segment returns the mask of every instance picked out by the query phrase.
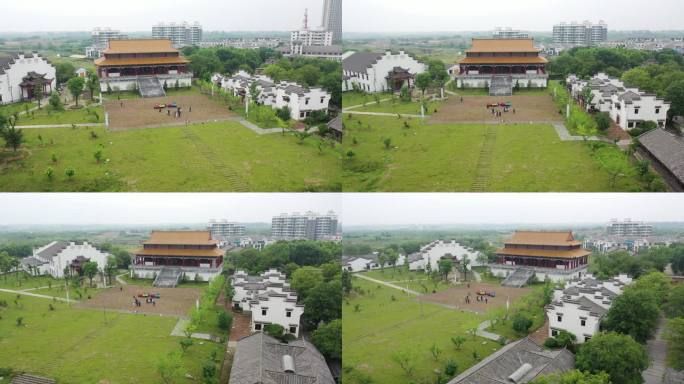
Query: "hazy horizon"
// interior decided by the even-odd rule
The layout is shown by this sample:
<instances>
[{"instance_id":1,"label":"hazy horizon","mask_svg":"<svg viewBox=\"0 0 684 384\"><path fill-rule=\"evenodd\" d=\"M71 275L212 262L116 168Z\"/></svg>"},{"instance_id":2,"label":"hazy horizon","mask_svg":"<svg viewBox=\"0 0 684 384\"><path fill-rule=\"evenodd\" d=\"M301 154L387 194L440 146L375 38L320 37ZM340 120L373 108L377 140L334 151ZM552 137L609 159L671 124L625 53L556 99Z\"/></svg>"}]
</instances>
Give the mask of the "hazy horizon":
<instances>
[{"instance_id":1,"label":"hazy horizon","mask_svg":"<svg viewBox=\"0 0 684 384\"><path fill-rule=\"evenodd\" d=\"M213 0L175 0L171 2L164 0L118 0L115 7L109 7L102 10L94 9L92 1L82 0L35 0L30 2L11 2L3 7L3 24L0 28L3 32L89 31L96 27L108 27L126 32L151 31L153 25L159 22L199 22L205 31L252 31L256 30L285 31L297 29L302 25L304 10L308 9L309 27L318 27L321 23L323 0L288 0L287 2L275 0L252 0L247 7L239 0L226 0L218 2Z\"/></svg>"},{"instance_id":2,"label":"hazy horizon","mask_svg":"<svg viewBox=\"0 0 684 384\"><path fill-rule=\"evenodd\" d=\"M490 31L498 27L508 27L529 31L551 31L555 23L588 20L595 23L603 19L608 25L609 31L622 30L674 30L682 28L681 19L681 2L674 0L653 0L648 3L648 7L641 7L642 3L632 0L605 0L601 1L585 0L568 1L562 0L520 0L515 2L503 0L491 0L479 3L467 2L463 0L423 0L419 4L414 0L344 0L344 32L361 32L428 31Z\"/></svg>"}]
</instances>

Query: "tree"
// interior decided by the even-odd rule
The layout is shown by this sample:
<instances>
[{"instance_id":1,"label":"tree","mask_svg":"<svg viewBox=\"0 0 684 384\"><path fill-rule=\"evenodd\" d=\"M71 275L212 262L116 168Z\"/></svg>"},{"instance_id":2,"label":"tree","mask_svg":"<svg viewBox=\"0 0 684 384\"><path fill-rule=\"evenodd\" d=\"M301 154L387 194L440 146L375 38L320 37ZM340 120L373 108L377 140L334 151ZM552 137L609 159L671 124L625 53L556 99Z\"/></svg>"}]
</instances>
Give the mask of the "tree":
<instances>
[{"instance_id":1,"label":"tree","mask_svg":"<svg viewBox=\"0 0 684 384\"><path fill-rule=\"evenodd\" d=\"M439 272L445 282L447 281L449 273L452 271L453 267L453 263L451 259L442 259L438 261L438 266Z\"/></svg>"},{"instance_id":2,"label":"tree","mask_svg":"<svg viewBox=\"0 0 684 384\"><path fill-rule=\"evenodd\" d=\"M24 141L23 131L15 127L14 122L8 127L0 130L0 134L5 141L5 147L12 148L13 152L17 151ZM15 120L12 117L11 120Z\"/></svg>"},{"instance_id":3,"label":"tree","mask_svg":"<svg viewBox=\"0 0 684 384\"><path fill-rule=\"evenodd\" d=\"M162 380L166 384L171 384L174 377L175 377L181 373L181 356L179 352L175 351L168 354L168 355L158 360L156 368Z\"/></svg>"},{"instance_id":4,"label":"tree","mask_svg":"<svg viewBox=\"0 0 684 384\"><path fill-rule=\"evenodd\" d=\"M33 89L33 95L37 102L39 110L41 107L41 102L44 96L44 88L41 86L35 86Z\"/></svg>"},{"instance_id":5,"label":"tree","mask_svg":"<svg viewBox=\"0 0 684 384\"><path fill-rule=\"evenodd\" d=\"M440 356L442 352L442 349L435 343L434 342L430 348L430 352L432 356L435 361L438 361Z\"/></svg>"},{"instance_id":6,"label":"tree","mask_svg":"<svg viewBox=\"0 0 684 384\"><path fill-rule=\"evenodd\" d=\"M400 91L400 100L403 102L410 102L412 97L411 96L411 92L407 85L403 85Z\"/></svg>"},{"instance_id":7,"label":"tree","mask_svg":"<svg viewBox=\"0 0 684 384\"><path fill-rule=\"evenodd\" d=\"M75 175L75 170L72 168L68 168L65 170L65 174L70 181Z\"/></svg>"},{"instance_id":8,"label":"tree","mask_svg":"<svg viewBox=\"0 0 684 384\"><path fill-rule=\"evenodd\" d=\"M383 272L384 274L384 267L387 262L387 258L385 254L381 252L381 253L378 254L378 263L380 266L382 274Z\"/></svg>"},{"instance_id":9,"label":"tree","mask_svg":"<svg viewBox=\"0 0 684 384\"><path fill-rule=\"evenodd\" d=\"M276 114L279 118L285 122L288 122L291 118L291 111L289 107L285 106L281 108L276 110Z\"/></svg>"},{"instance_id":10,"label":"tree","mask_svg":"<svg viewBox=\"0 0 684 384\"><path fill-rule=\"evenodd\" d=\"M601 333L596 335L584 344L576 355L575 365L578 370L596 374L606 371L613 383L628 384L640 384L642 380L641 372L649 366L649 359L643 347L629 336L610 332L612 333Z\"/></svg>"},{"instance_id":11,"label":"tree","mask_svg":"<svg viewBox=\"0 0 684 384\"><path fill-rule=\"evenodd\" d=\"M322 282L308 292L308 296L304 301L305 308L304 317L306 322L311 325L316 325L321 322L329 322L335 319L341 318L342 300L342 288L340 280L334 280L329 282Z\"/></svg>"},{"instance_id":12,"label":"tree","mask_svg":"<svg viewBox=\"0 0 684 384\"><path fill-rule=\"evenodd\" d=\"M285 331L284 327L278 324L269 324L263 327L264 331L264 332L270 336L280 340L283 338Z\"/></svg>"},{"instance_id":13,"label":"tree","mask_svg":"<svg viewBox=\"0 0 684 384\"><path fill-rule=\"evenodd\" d=\"M81 77L74 77L69 79L67 83L67 87L69 91L75 100L75 105L78 106L78 99L83 92L85 84L85 80Z\"/></svg>"},{"instance_id":14,"label":"tree","mask_svg":"<svg viewBox=\"0 0 684 384\"><path fill-rule=\"evenodd\" d=\"M470 263L470 259L466 256L464 256L461 261L461 272L463 273L464 279L464 280L468 281L467 280L468 267Z\"/></svg>"},{"instance_id":15,"label":"tree","mask_svg":"<svg viewBox=\"0 0 684 384\"><path fill-rule=\"evenodd\" d=\"M544 376L534 380L529 384L611 384L610 377L607 373L603 372L595 373L584 372L577 370L573 370L562 373Z\"/></svg>"},{"instance_id":16,"label":"tree","mask_svg":"<svg viewBox=\"0 0 684 384\"><path fill-rule=\"evenodd\" d=\"M665 337L668 342L668 361L672 367L678 370L684 370L684 318L676 318L668 321L666 330Z\"/></svg>"},{"instance_id":17,"label":"tree","mask_svg":"<svg viewBox=\"0 0 684 384\"><path fill-rule=\"evenodd\" d=\"M672 287L670 278L668 278L663 272L652 272L638 278L637 281L628 289L641 290L648 290L652 292L656 295L658 306L665 301Z\"/></svg>"},{"instance_id":18,"label":"tree","mask_svg":"<svg viewBox=\"0 0 684 384\"><path fill-rule=\"evenodd\" d=\"M230 314L224 310L218 310L217 324L219 328L225 331L231 330L230 329L232 322L232 318Z\"/></svg>"},{"instance_id":19,"label":"tree","mask_svg":"<svg viewBox=\"0 0 684 384\"><path fill-rule=\"evenodd\" d=\"M465 342L466 341L466 337L464 336L454 336L456 337L451 337L451 340L456 350L460 350Z\"/></svg>"},{"instance_id":20,"label":"tree","mask_svg":"<svg viewBox=\"0 0 684 384\"><path fill-rule=\"evenodd\" d=\"M179 340L179 344L181 348L183 354L185 354L185 353L189 347L193 345L193 341L192 338L188 337L185 337Z\"/></svg>"},{"instance_id":21,"label":"tree","mask_svg":"<svg viewBox=\"0 0 684 384\"><path fill-rule=\"evenodd\" d=\"M328 359L340 360L342 357L342 322L339 318L326 324L320 325L317 330L313 332L312 341L319 351Z\"/></svg>"},{"instance_id":22,"label":"tree","mask_svg":"<svg viewBox=\"0 0 684 384\"><path fill-rule=\"evenodd\" d=\"M606 330L620 333L630 335L637 341L643 343L649 339L657 327L659 312L659 306L657 296L653 291L645 289L638 289L631 287L624 290L623 294L614 299L613 303L606 315L603 325Z\"/></svg>"},{"instance_id":23,"label":"tree","mask_svg":"<svg viewBox=\"0 0 684 384\"><path fill-rule=\"evenodd\" d=\"M612 125L612 121L608 113L602 112L595 115L594 119L599 130L603 132L607 131L610 127Z\"/></svg>"},{"instance_id":24,"label":"tree","mask_svg":"<svg viewBox=\"0 0 684 384\"><path fill-rule=\"evenodd\" d=\"M528 317L520 313L518 313L514 316L512 325L514 330L518 333L522 335L527 335L533 323L533 321Z\"/></svg>"},{"instance_id":25,"label":"tree","mask_svg":"<svg viewBox=\"0 0 684 384\"><path fill-rule=\"evenodd\" d=\"M60 97L58 93L53 91L50 96L48 100L48 104L49 104L51 109L55 111L62 111L64 108Z\"/></svg>"},{"instance_id":26,"label":"tree","mask_svg":"<svg viewBox=\"0 0 684 384\"><path fill-rule=\"evenodd\" d=\"M101 150L97 150L94 154L94 158L95 158L97 163L101 163L100 162L102 158L102 152Z\"/></svg>"},{"instance_id":27,"label":"tree","mask_svg":"<svg viewBox=\"0 0 684 384\"><path fill-rule=\"evenodd\" d=\"M110 286L112 283L112 277L114 273L117 269L117 261L115 257L113 256L108 256L104 271L107 278L107 281Z\"/></svg>"},{"instance_id":28,"label":"tree","mask_svg":"<svg viewBox=\"0 0 684 384\"><path fill-rule=\"evenodd\" d=\"M309 266L301 267L294 271L291 277L291 286L297 293L301 301L306 300L310 291L319 284L323 282L324 280L322 272L320 268Z\"/></svg>"},{"instance_id":29,"label":"tree","mask_svg":"<svg viewBox=\"0 0 684 384\"><path fill-rule=\"evenodd\" d=\"M69 62L60 62L55 65L57 82L59 84L65 83L70 79L76 76L75 71L75 67Z\"/></svg>"},{"instance_id":30,"label":"tree","mask_svg":"<svg viewBox=\"0 0 684 384\"><path fill-rule=\"evenodd\" d=\"M415 76L415 83L416 87L421 90L422 95L424 96L425 92L429 87L432 80L431 75L427 72L422 72L424 73L420 73Z\"/></svg>"},{"instance_id":31,"label":"tree","mask_svg":"<svg viewBox=\"0 0 684 384\"><path fill-rule=\"evenodd\" d=\"M679 317L684 318L684 285L681 284L674 287L670 292L666 303L663 308L666 315L670 318L674 318Z\"/></svg>"},{"instance_id":32,"label":"tree","mask_svg":"<svg viewBox=\"0 0 684 384\"><path fill-rule=\"evenodd\" d=\"M392 142L391 138L385 138L383 141L385 148L385 149L389 150L391 147L391 142Z\"/></svg>"},{"instance_id":33,"label":"tree","mask_svg":"<svg viewBox=\"0 0 684 384\"><path fill-rule=\"evenodd\" d=\"M5 282L7 281L7 277L9 273L12 269L12 263L11 261L12 257L5 251L1 251L0 254L0 272L2 272L4 276Z\"/></svg>"},{"instance_id":34,"label":"tree","mask_svg":"<svg viewBox=\"0 0 684 384\"><path fill-rule=\"evenodd\" d=\"M90 73L88 77L87 84L87 88L89 89L90 93L90 99L92 100L94 99L95 91L98 88L99 84L99 80L96 74L94 73Z\"/></svg>"},{"instance_id":35,"label":"tree","mask_svg":"<svg viewBox=\"0 0 684 384\"><path fill-rule=\"evenodd\" d=\"M353 288L352 283L352 279L351 272L345 269L342 273L342 284L343 290L345 294L349 294Z\"/></svg>"},{"instance_id":36,"label":"tree","mask_svg":"<svg viewBox=\"0 0 684 384\"><path fill-rule=\"evenodd\" d=\"M399 366L404 372L406 376L411 377L415 368L415 364L413 356L407 351L396 351L391 357L392 361L398 364Z\"/></svg>"},{"instance_id":37,"label":"tree","mask_svg":"<svg viewBox=\"0 0 684 384\"><path fill-rule=\"evenodd\" d=\"M84 263L82 271L85 276L89 278L90 286L91 288L92 286L92 281L95 275L97 275L98 271L98 264L95 262L91 261Z\"/></svg>"}]
</instances>

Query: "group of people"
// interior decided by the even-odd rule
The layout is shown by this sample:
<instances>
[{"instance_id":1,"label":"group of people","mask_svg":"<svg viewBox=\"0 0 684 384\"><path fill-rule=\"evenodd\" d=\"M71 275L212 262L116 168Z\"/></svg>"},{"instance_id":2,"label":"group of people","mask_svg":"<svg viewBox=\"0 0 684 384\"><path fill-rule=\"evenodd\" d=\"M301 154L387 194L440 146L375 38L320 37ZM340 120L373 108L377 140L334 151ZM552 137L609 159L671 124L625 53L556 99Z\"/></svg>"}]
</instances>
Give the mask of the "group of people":
<instances>
[{"instance_id":1,"label":"group of people","mask_svg":"<svg viewBox=\"0 0 684 384\"><path fill-rule=\"evenodd\" d=\"M180 118L182 115L182 108L180 107L176 107L174 113L174 118ZM167 116L171 116L171 110L170 108L166 108L167 112ZM192 108L190 105L189 110L189 112L192 112ZM159 112L161 112L161 108L158 108Z\"/></svg>"},{"instance_id":2,"label":"group of people","mask_svg":"<svg viewBox=\"0 0 684 384\"><path fill-rule=\"evenodd\" d=\"M504 113L510 112L511 110L514 115L516 113L515 108L510 108L512 107L505 106L502 110L498 108L491 108L491 114L494 116L498 117L502 117Z\"/></svg>"},{"instance_id":3,"label":"group of people","mask_svg":"<svg viewBox=\"0 0 684 384\"><path fill-rule=\"evenodd\" d=\"M133 296L134 300L134 304L136 307L140 307L142 306L142 302L135 296ZM156 306L156 301L151 297L147 297L146 299L146 303L149 304L153 304L151 305Z\"/></svg>"},{"instance_id":4,"label":"group of people","mask_svg":"<svg viewBox=\"0 0 684 384\"><path fill-rule=\"evenodd\" d=\"M488 298L485 294L484 296L479 294L476 295L476 301L479 302L485 302L486 305L488 302ZM470 304L471 302L470 294L469 292L465 298L465 302L466 304Z\"/></svg>"}]
</instances>

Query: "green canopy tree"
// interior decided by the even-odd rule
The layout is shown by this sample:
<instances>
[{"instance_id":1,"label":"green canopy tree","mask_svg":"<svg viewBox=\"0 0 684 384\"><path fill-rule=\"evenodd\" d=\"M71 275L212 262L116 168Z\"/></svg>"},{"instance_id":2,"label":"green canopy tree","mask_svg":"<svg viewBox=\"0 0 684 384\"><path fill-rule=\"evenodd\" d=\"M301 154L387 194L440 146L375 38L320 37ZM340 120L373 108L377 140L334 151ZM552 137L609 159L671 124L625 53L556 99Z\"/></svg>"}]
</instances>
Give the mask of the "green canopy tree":
<instances>
[{"instance_id":1,"label":"green canopy tree","mask_svg":"<svg viewBox=\"0 0 684 384\"><path fill-rule=\"evenodd\" d=\"M342 357L342 323L341 319L337 319L325 324L320 325L317 330L313 332L312 341L319 351L328 359L340 360Z\"/></svg>"},{"instance_id":2,"label":"green canopy tree","mask_svg":"<svg viewBox=\"0 0 684 384\"><path fill-rule=\"evenodd\" d=\"M423 96L428 88L430 87L430 83L433 81L429 72L422 72L424 73L420 73L415 76L415 84L418 89L420 89Z\"/></svg>"},{"instance_id":3,"label":"green canopy tree","mask_svg":"<svg viewBox=\"0 0 684 384\"><path fill-rule=\"evenodd\" d=\"M603 327L607 330L629 335L638 342L643 343L647 341L652 335L656 328L660 311L658 299L656 295L653 291L646 289L638 289L631 287L624 290L623 294L615 298L603 322Z\"/></svg>"},{"instance_id":4,"label":"green canopy tree","mask_svg":"<svg viewBox=\"0 0 684 384\"><path fill-rule=\"evenodd\" d=\"M73 77L67 81L67 87L69 91L74 98L76 107L78 105L78 99L83 92L85 84L85 80L81 77Z\"/></svg>"},{"instance_id":5,"label":"green canopy tree","mask_svg":"<svg viewBox=\"0 0 684 384\"><path fill-rule=\"evenodd\" d=\"M96 262L90 261L86 262L83 266L83 274L87 277L88 277L91 288L92 286L92 282L94 277L97 275L98 271L98 265Z\"/></svg>"},{"instance_id":6,"label":"green canopy tree","mask_svg":"<svg viewBox=\"0 0 684 384\"><path fill-rule=\"evenodd\" d=\"M596 374L603 372L607 373L613 383L632 384L642 384L641 372L649 366L649 359L643 346L629 336L611 332L598 334L582 345L576 356L575 365L578 370Z\"/></svg>"}]
</instances>

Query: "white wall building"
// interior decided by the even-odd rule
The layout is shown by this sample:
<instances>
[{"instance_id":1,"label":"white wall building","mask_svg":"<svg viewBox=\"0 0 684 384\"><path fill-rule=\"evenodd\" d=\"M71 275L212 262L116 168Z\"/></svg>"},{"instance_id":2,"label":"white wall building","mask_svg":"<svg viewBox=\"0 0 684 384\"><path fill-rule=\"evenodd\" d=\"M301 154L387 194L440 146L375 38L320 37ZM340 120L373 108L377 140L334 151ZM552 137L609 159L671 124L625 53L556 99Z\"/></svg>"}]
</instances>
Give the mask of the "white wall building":
<instances>
[{"instance_id":1,"label":"white wall building","mask_svg":"<svg viewBox=\"0 0 684 384\"><path fill-rule=\"evenodd\" d=\"M422 247L418 253L409 256L409 270L425 270L429 263L432 271L439 270L438 264L441 259L446 258L452 259L455 258L460 262L467 258L469 261L468 269L474 266L486 265L478 262L479 252L463 246L454 240L446 241L440 240L436 240Z\"/></svg>"},{"instance_id":2,"label":"white wall building","mask_svg":"<svg viewBox=\"0 0 684 384\"><path fill-rule=\"evenodd\" d=\"M304 120L314 111L320 111L327 112L332 95L320 87L307 88L293 82L282 81L276 84L270 77L261 75L253 76L244 71L240 71L231 77L225 77L219 74L212 75L212 81L224 89L231 92L236 96L250 97L250 87L254 82L258 91L257 103L270 106L274 109L281 109L289 106L292 120Z\"/></svg>"},{"instance_id":3,"label":"white wall building","mask_svg":"<svg viewBox=\"0 0 684 384\"><path fill-rule=\"evenodd\" d=\"M32 256L22 259L22 269L29 271L29 265L35 269L41 274L47 274L57 278L62 278L66 267L79 257L85 258L92 262L96 262L99 269L104 270L107 263L107 258L111 255L96 248L91 244L86 242L81 244L69 242L54 241L42 247L33 250Z\"/></svg>"},{"instance_id":4,"label":"white wall building","mask_svg":"<svg viewBox=\"0 0 684 384\"><path fill-rule=\"evenodd\" d=\"M553 39L555 44L563 44L573 46L593 46L603 42L607 41L607 33L608 29L607 25L604 21L594 24L588 21L581 23L574 22L568 23L564 22L554 25L553 30Z\"/></svg>"},{"instance_id":5,"label":"white wall building","mask_svg":"<svg viewBox=\"0 0 684 384\"><path fill-rule=\"evenodd\" d=\"M642 221L633 221L630 218L620 221L616 219L612 219L607 226L607 231L608 235L623 236L650 237L653 233L653 226Z\"/></svg>"},{"instance_id":6,"label":"white wall building","mask_svg":"<svg viewBox=\"0 0 684 384\"><path fill-rule=\"evenodd\" d=\"M573 74L567 77L566 82L574 99L578 99L587 87L591 88L592 99L586 108L608 113L613 121L624 130L630 130L637 127L640 123L648 121L654 122L660 127L664 127L670 107L669 103L653 94L642 92L638 88L626 86L621 80L610 77L603 73L599 73L588 81L582 80Z\"/></svg>"},{"instance_id":7,"label":"white wall building","mask_svg":"<svg viewBox=\"0 0 684 384\"><path fill-rule=\"evenodd\" d=\"M24 78L32 72L40 75L44 75L44 78L49 81L44 90L45 97L49 96L49 93L56 89L56 69L48 60L37 53L25 54L11 54L8 56L0 56L0 105L22 101L30 97L21 86Z\"/></svg>"},{"instance_id":8,"label":"white wall building","mask_svg":"<svg viewBox=\"0 0 684 384\"><path fill-rule=\"evenodd\" d=\"M304 311L304 306L297 303L297 294L290 287L284 274L275 269L271 269L258 276L250 276L245 271L239 270L233 275L231 283L234 289L234 294L232 299L233 307L251 313L251 328L252 332L262 331L267 324L280 324L286 332L298 337L300 328L300 318Z\"/></svg>"},{"instance_id":9,"label":"white wall building","mask_svg":"<svg viewBox=\"0 0 684 384\"><path fill-rule=\"evenodd\" d=\"M516 30L509 27L504 28L497 28L492 32L492 37L496 39L529 39L529 34L520 30Z\"/></svg>"},{"instance_id":10,"label":"white wall building","mask_svg":"<svg viewBox=\"0 0 684 384\"><path fill-rule=\"evenodd\" d=\"M101 57L103 52L108 46L109 40L115 40L128 39L128 36L120 31L109 28L94 28L91 32L92 45L85 48L85 56L94 59Z\"/></svg>"},{"instance_id":11,"label":"white wall building","mask_svg":"<svg viewBox=\"0 0 684 384\"><path fill-rule=\"evenodd\" d=\"M612 279L604 281L599 280L588 274L585 278L569 280L564 289L555 289L553 301L547 308L546 312L549 322L549 338L557 335L559 331L566 331L576 336L576 342L581 344L587 341L598 332L601 320L612 304L613 299L622 293L625 286L631 283L632 279L625 275L620 275Z\"/></svg>"},{"instance_id":12,"label":"white wall building","mask_svg":"<svg viewBox=\"0 0 684 384\"><path fill-rule=\"evenodd\" d=\"M407 70L410 74L415 75L426 71L426 65L420 62L404 51L393 53L388 51L384 53L362 52L356 52L348 56L342 60L343 74L343 79L342 90L347 91L358 90L370 93L383 92L391 89L396 91L396 87L388 81L388 75L396 68Z\"/></svg>"},{"instance_id":13,"label":"white wall building","mask_svg":"<svg viewBox=\"0 0 684 384\"><path fill-rule=\"evenodd\" d=\"M168 38L168 39L172 40L174 47L181 47L193 45L198 45L202 39L202 26L197 22L190 24L186 22L181 23L158 23L152 27L152 35L154 39Z\"/></svg>"}]
</instances>

